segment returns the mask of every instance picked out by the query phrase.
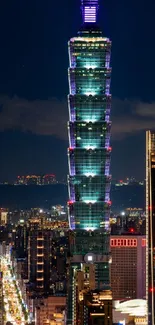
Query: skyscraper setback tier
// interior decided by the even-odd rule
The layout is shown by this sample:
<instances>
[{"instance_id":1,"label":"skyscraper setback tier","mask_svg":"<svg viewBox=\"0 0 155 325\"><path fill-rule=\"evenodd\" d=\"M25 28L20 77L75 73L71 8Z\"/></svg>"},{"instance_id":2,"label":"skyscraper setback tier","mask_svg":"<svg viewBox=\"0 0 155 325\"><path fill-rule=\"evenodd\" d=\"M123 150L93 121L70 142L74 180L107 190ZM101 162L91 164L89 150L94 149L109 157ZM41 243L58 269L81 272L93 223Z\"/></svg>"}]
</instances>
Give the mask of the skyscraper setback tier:
<instances>
[{"instance_id":1,"label":"skyscraper setback tier","mask_svg":"<svg viewBox=\"0 0 155 325\"><path fill-rule=\"evenodd\" d=\"M69 163L69 175L68 179L69 197L68 207L70 228L74 231L70 239L70 250L71 254L70 265L70 287L68 293L68 315L67 324L77 324L78 314L77 310L78 296L76 289L77 273L81 271L87 283L87 290L97 289L101 290L109 285L109 215L111 202L110 201L110 187L111 177L109 173L110 165L110 155L111 151L110 142L110 131L111 127L110 114L111 106L110 83L111 72L110 63L111 41L107 38L102 36L102 33L97 25L98 0L82 0L81 4L83 23L77 37L71 38L69 42L69 58L70 66L68 71L69 77L69 94L68 98L69 114L69 121L68 125L69 139L68 159ZM90 267L88 265L93 264L94 276L93 281L89 281L85 270Z\"/></svg>"},{"instance_id":2,"label":"skyscraper setback tier","mask_svg":"<svg viewBox=\"0 0 155 325\"><path fill-rule=\"evenodd\" d=\"M155 131L147 131L146 134L146 236L147 240L146 253L146 293L148 313L148 325L155 325Z\"/></svg>"}]
</instances>

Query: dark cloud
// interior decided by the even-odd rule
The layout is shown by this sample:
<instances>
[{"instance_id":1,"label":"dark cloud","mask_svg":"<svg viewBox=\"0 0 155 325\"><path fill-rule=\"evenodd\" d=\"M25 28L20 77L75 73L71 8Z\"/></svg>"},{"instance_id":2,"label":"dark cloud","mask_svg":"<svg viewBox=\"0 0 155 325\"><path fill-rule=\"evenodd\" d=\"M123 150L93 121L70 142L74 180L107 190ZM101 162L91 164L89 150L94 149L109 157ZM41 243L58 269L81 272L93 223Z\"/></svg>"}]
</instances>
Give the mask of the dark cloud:
<instances>
[{"instance_id":1,"label":"dark cloud","mask_svg":"<svg viewBox=\"0 0 155 325\"><path fill-rule=\"evenodd\" d=\"M136 107L136 113L140 116L148 117L148 118L152 117L150 118L155 118L155 102L151 103L138 103Z\"/></svg>"},{"instance_id":2,"label":"dark cloud","mask_svg":"<svg viewBox=\"0 0 155 325\"><path fill-rule=\"evenodd\" d=\"M140 121L137 119L132 118L128 117L122 117L119 119L115 118L113 121L112 132L113 139L118 140L121 138L125 138L127 136L135 134L142 131L146 131L146 130L155 128L155 120L146 120Z\"/></svg>"},{"instance_id":3,"label":"dark cloud","mask_svg":"<svg viewBox=\"0 0 155 325\"><path fill-rule=\"evenodd\" d=\"M67 110L67 106L65 101L61 101L54 98L47 100L37 100L31 101L24 99L16 97L12 97L14 98L2 97L0 99L0 104L1 108L0 113L0 131L7 130L12 130L29 131L35 134L44 135L52 135L56 136L60 138L65 138L67 135L67 129L66 124L68 111Z\"/></svg>"},{"instance_id":4,"label":"dark cloud","mask_svg":"<svg viewBox=\"0 0 155 325\"><path fill-rule=\"evenodd\" d=\"M155 103L147 103L139 101L129 100L124 100L114 99L113 101L112 112L113 116L112 117L112 132L113 138L117 140L118 139L127 137L127 136L136 134L141 132L142 130L143 132L149 129L154 129L155 127Z\"/></svg>"},{"instance_id":5,"label":"dark cloud","mask_svg":"<svg viewBox=\"0 0 155 325\"><path fill-rule=\"evenodd\" d=\"M31 101L16 97L11 98L7 97L0 97L0 131L9 130L19 130L25 132L29 131L35 134L44 135L53 135L61 139L67 139L67 126L68 115L67 100L59 100L54 98L46 100L37 100ZM151 129L155 127L155 103L145 103L140 101L124 100L114 99L112 107L112 135L114 140L138 133L147 129Z\"/></svg>"}]
</instances>

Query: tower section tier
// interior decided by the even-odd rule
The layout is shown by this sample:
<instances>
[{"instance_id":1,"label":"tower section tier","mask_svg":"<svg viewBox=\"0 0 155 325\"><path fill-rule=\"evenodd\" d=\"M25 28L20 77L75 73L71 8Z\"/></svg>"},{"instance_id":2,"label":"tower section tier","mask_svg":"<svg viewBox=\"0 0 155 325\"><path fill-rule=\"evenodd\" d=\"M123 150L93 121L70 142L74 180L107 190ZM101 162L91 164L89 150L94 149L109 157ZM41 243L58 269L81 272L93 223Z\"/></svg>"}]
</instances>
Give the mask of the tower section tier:
<instances>
[{"instance_id":1,"label":"tower section tier","mask_svg":"<svg viewBox=\"0 0 155 325\"><path fill-rule=\"evenodd\" d=\"M110 83L111 74L110 61L111 43L108 38L104 38L100 32L85 31L83 30L78 37L71 39L69 43L69 52L70 66L68 71L69 79L69 94L68 98L69 116L68 128L69 138L68 160L69 164L69 174L68 179L69 197L68 208L70 225L71 229L80 229L93 230L101 228L103 232L108 233L109 229L110 195L110 187L111 177L109 173L110 169L110 155L111 151L110 142L110 133L111 127L110 114L111 106Z\"/></svg>"}]
</instances>

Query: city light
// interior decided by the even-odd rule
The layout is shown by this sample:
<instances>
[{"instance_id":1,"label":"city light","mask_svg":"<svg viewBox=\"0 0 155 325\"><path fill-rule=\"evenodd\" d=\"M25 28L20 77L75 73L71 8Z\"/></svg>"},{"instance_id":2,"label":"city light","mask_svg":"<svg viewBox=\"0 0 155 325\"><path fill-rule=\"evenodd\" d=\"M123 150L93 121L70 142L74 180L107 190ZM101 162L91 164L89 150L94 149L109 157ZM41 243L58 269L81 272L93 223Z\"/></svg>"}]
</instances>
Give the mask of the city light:
<instances>
[{"instance_id":1,"label":"city light","mask_svg":"<svg viewBox=\"0 0 155 325\"><path fill-rule=\"evenodd\" d=\"M52 12L48 12L47 4L37 5L37 10L26 10L25 1L21 1L20 7L13 2L3 18L2 7L2 19L1 62L1 140L1 162L7 164L1 170L1 177L7 176L11 186L3 186L1 194L0 223L0 325L125 325L155 325L155 131L146 131L146 179L141 183L132 176L120 180L128 168L132 173L140 173L142 168L142 159L137 160L143 140L137 133L154 124L154 99L149 98L150 92L154 90L153 83L154 76L153 65L149 68L147 58L152 64L154 41L148 31L148 3L145 7L146 14L139 21L139 17L144 11L140 3L135 7L124 11L124 4L105 3L105 11L101 19L101 27L98 21L98 10L101 5L101 16L104 6L100 0L78 0L81 5L82 20L75 37L68 40L68 70L66 64L64 41L66 32L72 24L69 19L78 21L75 13L71 13L70 3L76 9L76 1L60 2L49 1ZM111 15L112 26L110 28L116 47L113 54L114 76L112 84L114 90L114 101L111 94L111 41L102 34L103 19L107 10ZM111 167L111 119L114 115L115 124L112 130L112 142L117 145L114 150L114 160ZM68 148L64 158L63 153L66 142L63 125L68 114L66 130L68 134ZM47 174L51 165L61 178L58 182L55 174ZM135 29L134 15L137 21L137 27L144 20L145 32L140 28ZM139 94L141 88L140 100L132 100L131 93ZM15 170L22 174L11 182ZM68 160L68 175L65 175L65 159ZM134 133L138 138L132 149ZM66 105L60 94L66 93ZM152 25L154 12L152 9L150 19ZM68 76L68 92L65 84ZM144 202L144 188L146 184L145 190L146 202ZM112 116L111 111L112 102L114 107ZM66 68L66 78L62 75ZM119 181L114 179L115 175L119 177ZM8 142L8 135L13 138ZM127 163L123 164L124 155ZM139 184L142 192L138 193ZM140 13L137 18L137 7ZM45 41L40 44L41 38ZM151 24L150 30L154 32Z\"/></svg>"},{"instance_id":2,"label":"city light","mask_svg":"<svg viewBox=\"0 0 155 325\"><path fill-rule=\"evenodd\" d=\"M91 227L88 226L84 228L86 231L93 231L97 229L98 228L94 227L89 226Z\"/></svg>"},{"instance_id":3,"label":"city light","mask_svg":"<svg viewBox=\"0 0 155 325\"><path fill-rule=\"evenodd\" d=\"M91 96L89 95L94 96L95 96L96 93L93 91L89 91L85 92L86 97L87 96Z\"/></svg>"},{"instance_id":4,"label":"city light","mask_svg":"<svg viewBox=\"0 0 155 325\"><path fill-rule=\"evenodd\" d=\"M94 177L95 175L95 173L89 172L84 174L86 175L84 176L90 177Z\"/></svg>"},{"instance_id":5,"label":"city light","mask_svg":"<svg viewBox=\"0 0 155 325\"><path fill-rule=\"evenodd\" d=\"M97 68L97 65L95 65L92 63L93 64L89 63L91 64L86 64L85 67L87 69L93 69Z\"/></svg>"},{"instance_id":6,"label":"city light","mask_svg":"<svg viewBox=\"0 0 155 325\"><path fill-rule=\"evenodd\" d=\"M90 204L94 204L98 201L91 199L89 200L85 200L83 201L87 204L92 203Z\"/></svg>"},{"instance_id":7,"label":"city light","mask_svg":"<svg viewBox=\"0 0 155 325\"><path fill-rule=\"evenodd\" d=\"M86 146L85 147L86 150L91 150L89 149L93 150L97 147L95 146L88 145Z\"/></svg>"},{"instance_id":8,"label":"city light","mask_svg":"<svg viewBox=\"0 0 155 325\"><path fill-rule=\"evenodd\" d=\"M17 325L25 325L28 321L29 319L27 309L24 303L23 302L21 292L19 287L18 286L18 282L15 278L10 264L7 258L1 256L1 267L3 274L3 284L4 304L4 309L6 316L6 320L11 322L12 324Z\"/></svg>"}]
</instances>

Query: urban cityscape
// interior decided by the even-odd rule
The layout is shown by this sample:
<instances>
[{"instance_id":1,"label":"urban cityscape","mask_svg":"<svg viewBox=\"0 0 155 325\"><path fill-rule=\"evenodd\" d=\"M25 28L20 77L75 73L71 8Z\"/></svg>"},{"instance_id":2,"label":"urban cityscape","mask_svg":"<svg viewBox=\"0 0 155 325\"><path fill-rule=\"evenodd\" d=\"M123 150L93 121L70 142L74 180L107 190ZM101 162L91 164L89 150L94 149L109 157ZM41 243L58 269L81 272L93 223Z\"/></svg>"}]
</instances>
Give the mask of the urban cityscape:
<instances>
[{"instance_id":1,"label":"urban cityscape","mask_svg":"<svg viewBox=\"0 0 155 325\"><path fill-rule=\"evenodd\" d=\"M40 138L39 154L31 168L27 161L27 152L25 148L25 169L18 164L20 152L16 162L18 168L13 169L14 157L9 162L12 175L6 172L0 176L0 325L155 325L155 162L155 125L152 111L147 115L152 117L152 121L141 129L146 142L143 149L145 164L145 176L135 170L132 164L137 155L124 157L124 164L131 160L130 176L119 172L114 178L110 171L122 164L115 160L112 153L116 142L112 139L117 135L112 113L113 107L111 80L113 80L112 65L117 65L113 56L113 49L116 45L100 27L100 22L105 16L102 0L77 0L76 14L80 15L81 10L81 22L77 34L73 34L74 28L70 28L70 38L68 42L68 66L64 69L68 83L68 95L63 109L68 111L68 121L65 127L68 132L67 140L61 136L68 147L64 156L60 155L55 167L49 172L48 162L41 147L41 137L37 122L40 117L40 110L32 120L35 136ZM45 129L41 131L43 136L47 138L46 132L49 127L53 128L52 135L58 141L57 129L62 132L65 115L60 111L56 100L54 100L58 122L54 122L46 117ZM60 141L57 149L53 141L53 147L48 145L48 152L52 151L52 160L61 149ZM25 121L21 128L31 136L31 130L27 126L27 115L22 111ZM72 6L67 3L65 9L70 10L68 18L73 22ZM122 135L121 131L117 140L121 149L124 140ZM61 47L61 61L67 48L67 41L66 48ZM68 169L64 175L64 159L68 164ZM25 102L33 109L30 96ZM120 123L119 129L127 128L127 124ZM135 131L132 122L128 120L131 125L131 133ZM30 90L35 92L38 83ZM12 133L17 131L14 123ZM143 110L140 117L146 117ZM12 108L15 112L16 102ZM44 169L40 167L43 160ZM57 32L53 27L52 34ZM115 135L111 132L114 126ZM30 58L32 54L24 54ZM36 109L40 105L37 100ZM52 75L55 80L58 76ZM144 163L141 157L141 165Z\"/></svg>"}]
</instances>

